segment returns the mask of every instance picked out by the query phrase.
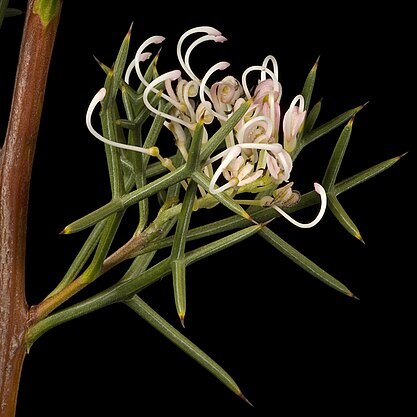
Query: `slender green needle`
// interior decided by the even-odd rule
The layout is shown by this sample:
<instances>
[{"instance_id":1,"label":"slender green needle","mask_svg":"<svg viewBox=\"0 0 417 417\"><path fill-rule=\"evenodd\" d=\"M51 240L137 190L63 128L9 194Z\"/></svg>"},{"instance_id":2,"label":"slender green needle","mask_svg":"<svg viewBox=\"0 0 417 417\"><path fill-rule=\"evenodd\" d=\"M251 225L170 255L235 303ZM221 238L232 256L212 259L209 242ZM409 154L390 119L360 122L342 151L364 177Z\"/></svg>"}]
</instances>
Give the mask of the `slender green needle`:
<instances>
[{"instance_id":1,"label":"slender green needle","mask_svg":"<svg viewBox=\"0 0 417 417\"><path fill-rule=\"evenodd\" d=\"M103 263L108 254L109 250L120 224L123 217L124 212L120 212L114 214L105 221L105 226L103 231L97 248L95 254L91 263L86 270L81 276L80 278L84 283L88 283L92 282L99 277L102 269Z\"/></svg>"},{"instance_id":2,"label":"slender green needle","mask_svg":"<svg viewBox=\"0 0 417 417\"><path fill-rule=\"evenodd\" d=\"M195 200L197 188L197 182L191 181L188 186L187 190L185 194L180 214L179 214L171 253L172 271L173 277L174 299L178 315L184 328L184 320L186 312L186 267L184 259L184 254L187 234L193 209L193 205Z\"/></svg>"},{"instance_id":3,"label":"slender green needle","mask_svg":"<svg viewBox=\"0 0 417 417\"><path fill-rule=\"evenodd\" d=\"M139 275L130 277L130 279L117 283L111 287L87 299L51 315L40 321L34 325L28 330L27 339L29 348L38 338L49 330L59 325L92 312L118 302L122 302L128 300L143 289L156 282L170 273L171 269L171 263L170 258L166 258ZM185 254L185 260L188 265L208 257L218 252L234 245L248 238L261 230L263 225L254 225L238 231L220 239Z\"/></svg>"},{"instance_id":4,"label":"slender green needle","mask_svg":"<svg viewBox=\"0 0 417 417\"><path fill-rule=\"evenodd\" d=\"M239 387L230 375L208 355L172 326L138 296L135 296L124 303L135 312L143 319L179 348L212 374L229 389L241 398L247 401Z\"/></svg>"},{"instance_id":5,"label":"slender green needle","mask_svg":"<svg viewBox=\"0 0 417 417\"><path fill-rule=\"evenodd\" d=\"M402 157L406 155L406 153L401 155L387 160L373 166L365 170L342 181L335 186L334 191L336 196L364 182L370 179L386 170L392 166L399 161Z\"/></svg>"},{"instance_id":6,"label":"slender green needle","mask_svg":"<svg viewBox=\"0 0 417 417\"><path fill-rule=\"evenodd\" d=\"M161 177L141 188L133 191L119 198L115 199L103 206L70 224L71 225L66 226L63 232L65 234L75 233L85 229L114 213L129 207L134 204L138 203L142 199L147 198L172 185L182 181L187 178L187 171L183 165L182 167Z\"/></svg>"},{"instance_id":7,"label":"slender green needle","mask_svg":"<svg viewBox=\"0 0 417 417\"><path fill-rule=\"evenodd\" d=\"M1 28L3 21L4 18L6 13L9 1L10 0L0 0L0 28Z\"/></svg>"},{"instance_id":8,"label":"slender green needle","mask_svg":"<svg viewBox=\"0 0 417 417\"><path fill-rule=\"evenodd\" d=\"M82 269L90 257L94 250L97 246L106 223L106 221L104 220L95 225L95 226L88 237L65 275L57 286L46 298L48 298L55 294L59 292L71 283L75 279L78 277Z\"/></svg>"},{"instance_id":9,"label":"slender green needle","mask_svg":"<svg viewBox=\"0 0 417 417\"><path fill-rule=\"evenodd\" d=\"M305 134L300 142L301 147L297 147L296 152L294 152L293 158L295 158L303 148L336 128L356 115L366 104L352 109L347 111L318 127L308 133Z\"/></svg>"},{"instance_id":10,"label":"slender green needle","mask_svg":"<svg viewBox=\"0 0 417 417\"><path fill-rule=\"evenodd\" d=\"M318 57L315 63L307 76L301 93L304 98L305 102L305 106L304 107L306 111L308 111L312 95L314 88L319 59L321 57Z\"/></svg>"},{"instance_id":11,"label":"slender green needle","mask_svg":"<svg viewBox=\"0 0 417 417\"><path fill-rule=\"evenodd\" d=\"M274 247L307 272L327 285L336 290L350 297L356 298L347 287L332 276L297 250L286 242L275 233L266 227L259 232L262 237Z\"/></svg>"},{"instance_id":12,"label":"slender green needle","mask_svg":"<svg viewBox=\"0 0 417 417\"><path fill-rule=\"evenodd\" d=\"M322 100L321 100L317 102L307 114L306 120L304 126L302 133L304 135L312 131L312 130L315 126L317 120L320 113L322 104Z\"/></svg>"},{"instance_id":13,"label":"slender green needle","mask_svg":"<svg viewBox=\"0 0 417 417\"><path fill-rule=\"evenodd\" d=\"M332 193L328 193L328 206L331 211L336 218L340 223L350 234L363 243L365 243L363 240L358 228L346 212L343 207L338 200L336 196Z\"/></svg>"},{"instance_id":14,"label":"slender green needle","mask_svg":"<svg viewBox=\"0 0 417 417\"><path fill-rule=\"evenodd\" d=\"M352 130L353 117L344 128L341 133L328 164L322 183L323 187L329 192L334 188L334 185L348 145Z\"/></svg>"}]
</instances>

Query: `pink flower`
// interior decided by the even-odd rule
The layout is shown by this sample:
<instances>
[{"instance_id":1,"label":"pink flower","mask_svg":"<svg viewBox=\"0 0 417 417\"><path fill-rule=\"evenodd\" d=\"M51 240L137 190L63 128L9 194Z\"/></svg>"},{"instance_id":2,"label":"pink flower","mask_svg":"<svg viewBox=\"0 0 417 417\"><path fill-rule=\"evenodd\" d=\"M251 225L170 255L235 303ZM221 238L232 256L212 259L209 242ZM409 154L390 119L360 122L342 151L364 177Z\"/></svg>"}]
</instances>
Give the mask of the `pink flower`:
<instances>
[{"instance_id":1,"label":"pink flower","mask_svg":"<svg viewBox=\"0 0 417 417\"><path fill-rule=\"evenodd\" d=\"M304 121L306 115L306 111L304 109L304 99L302 95L297 95L293 100L289 108L285 114L283 120L284 142L284 149L291 153L296 148L297 142L297 135ZM299 106L295 106L297 102L299 102Z\"/></svg>"}]
</instances>

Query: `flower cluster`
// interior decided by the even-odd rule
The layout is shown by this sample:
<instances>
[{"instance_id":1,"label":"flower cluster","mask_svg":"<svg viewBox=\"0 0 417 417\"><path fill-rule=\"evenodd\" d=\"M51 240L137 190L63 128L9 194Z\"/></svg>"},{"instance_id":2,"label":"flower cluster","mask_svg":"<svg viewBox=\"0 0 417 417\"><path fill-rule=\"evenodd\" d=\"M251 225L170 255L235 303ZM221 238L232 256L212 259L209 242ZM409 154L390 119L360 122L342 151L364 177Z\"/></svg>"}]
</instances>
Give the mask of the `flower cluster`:
<instances>
[{"instance_id":1,"label":"flower cluster","mask_svg":"<svg viewBox=\"0 0 417 417\"><path fill-rule=\"evenodd\" d=\"M206 25L188 30L180 38L177 45L177 55L181 70L177 69L158 76L148 83L141 69L141 64L153 55L146 50L151 46L162 43L165 38L161 36L152 36L139 47L134 58L126 70L124 81L129 84L133 70L144 87L143 102L151 112L164 118L166 127L174 135L175 142L185 161L189 158L186 143L186 131L192 134L198 123L210 124L216 121L221 125L226 121L247 101L251 101L250 107L225 140L224 149L216 155L210 157L203 166L204 173L210 178L209 193L213 195L226 192L233 197L242 192L258 193L262 185L268 184L269 195L256 200L255 204L272 207L292 223L299 227L305 228L312 227L320 221L325 211L327 202L325 189L315 182L314 187L321 199L321 207L316 218L308 223L300 223L287 214L282 208L296 204L299 200L299 194L292 190L293 183L289 182L293 164L291 155L297 146L297 136L302 128L306 115L303 95L297 95L292 101L281 122L281 113L280 102L282 94L282 87L278 79L278 65L275 57L268 55L260 65L251 66L244 71L240 81L229 75L210 85L209 81L216 72L225 70L231 65L227 62L219 62L212 66L200 80L190 66L190 57L194 49L203 42L211 41L221 43L227 40L218 30ZM97 104L105 98L106 91L103 87L94 97L87 111L86 120L88 128L95 137L110 145L159 157L162 162L158 148L146 148L114 142L105 138L94 129L91 122L91 116ZM157 94L172 105L171 109L167 114L153 106L151 96ZM259 80L254 88L249 88L247 79L250 72L259 72ZM188 47L184 54L182 45L189 37L196 34L200 35ZM209 136L205 126L202 142L207 142ZM248 199L245 204L252 204Z\"/></svg>"}]
</instances>

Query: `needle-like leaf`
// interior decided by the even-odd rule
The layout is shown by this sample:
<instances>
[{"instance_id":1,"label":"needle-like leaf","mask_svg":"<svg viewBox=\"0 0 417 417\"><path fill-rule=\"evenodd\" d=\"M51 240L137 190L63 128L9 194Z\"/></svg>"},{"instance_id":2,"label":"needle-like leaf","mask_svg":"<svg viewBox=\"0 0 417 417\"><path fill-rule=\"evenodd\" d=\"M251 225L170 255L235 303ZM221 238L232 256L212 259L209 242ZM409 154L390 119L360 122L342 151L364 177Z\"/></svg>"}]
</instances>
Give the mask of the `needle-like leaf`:
<instances>
[{"instance_id":1,"label":"needle-like leaf","mask_svg":"<svg viewBox=\"0 0 417 417\"><path fill-rule=\"evenodd\" d=\"M268 228L264 227L259 233L265 240L299 266L307 272L327 285L348 296L355 298L354 294L343 284L305 256Z\"/></svg>"},{"instance_id":2,"label":"needle-like leaf","mask_svg":"<svg viewBox=\"0 0 417 417\"><path fill-rule=\"evenodd\" d=\"M186 267L184 259L184 254L187 234L193 209L193 206L197 189L197 183L191 181L188 186L184 199L180 213L178 217L177 225L171 252L171 258L174 294L175 303L178 315L183 326L186 310Z\"/></svg>"},{"instance_id":3,"label":"needle-like leaf","mask_svg":"<svg viewBox=\"0 0 417 417\"><path fill-rule=\"evenodd\" d=\"M358 113L366 104L365 104L349 110L336 117L320 126L305 134L300 142L300 145L294 153L293 158L297 158L296 157L304 147L310 144L321 137L325 135L339 126L350 119Z\"/></svg>"},{"instance_id":4,"label":"needle-like leaf","mask_svg":"<svg viewBox=\"0 0 417 417\"><path fill-rule=\"evenodd\" d=\"M353 121L354 119L352 117L341 133L328 164L322 183L323 187L329 192L333 189L343 158L348 145L352 130Z\"/></svg>"},{"instance_id":5,"label":"needle-like leaf","mask_svg":"<svg viewBox=\"0 0 417 417\"><path fill-rule=\"evenodd\" d=\"M322 104L322 100L321 100L317 102L307 114L306 120L303 128L302 135L306 135L307 133L311 132L313 128L314 128L318 117L320 113Z\"/></svg>"},{"instance_id":6,"label":"needle-like leaf","mask_svg":"<svg viewBox=\"0 0 417 417\"><path fill-rule=\"evenodd\" d=\"M364 243L364 242L358 228L346 212L342 205L340 203L335 195L331 192L332 193L328 193L328 206L331 211L336 218L345 229L353 236L357 239Z\"/></svg>"},{"instance_id":7,"label":"needle-like leaf","mask_svg":"<svg viewBox=\"0 0 417 417\"><path fill-rule=\"evenodd\" d=\"M307 76L301 93L304 98L305 102L305 106L304 107L306 111L308 111L312 95L314 88L319 59L321 57L318 57L315 63L311 69Z\"/></svg>"},{"instance_id":8,"label":"needle-like leaf","mask_svg":"<svg viewBox=\"0 0 417 417\"><path fill-rule=\"evenodd\" d=\"M399 161L402 157L406 155L406 153L399 156L392 158L375 165L365 170L342 181L335 186L334 191L336 196L364 182L370 179L386 170L392 166Z\"/></svg>"},{"instance_id":9,"label":"needle-like leaf","mask_svg":"<svg viewBox=\"0 0 417 417\"><path fill-rule=\"evenodd\" d=\"M193 359L199 364L211 373L228 388L237 395L244 400L247 401L239 387L230 375L208 355L182 334L172 326L138 296L135 296L124 303L142 318L185 353Z\"/></svg>"}]
</instances>

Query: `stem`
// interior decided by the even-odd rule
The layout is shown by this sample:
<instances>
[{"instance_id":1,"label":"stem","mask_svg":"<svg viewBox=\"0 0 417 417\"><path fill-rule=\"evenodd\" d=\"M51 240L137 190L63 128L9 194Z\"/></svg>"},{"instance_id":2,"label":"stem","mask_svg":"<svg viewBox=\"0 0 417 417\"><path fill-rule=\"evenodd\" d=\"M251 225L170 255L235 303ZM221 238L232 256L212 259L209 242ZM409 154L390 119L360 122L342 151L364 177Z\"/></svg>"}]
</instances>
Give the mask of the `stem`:
<instances>
[{"instance_id":1,"label":"stem","mask_svg":"<svg viewBox=\"0 0 417 417\"><path fill-rule=\"evenodd\" d=\"M56 13L46 24L34 10L35 0L29 0L17 71L9 122L4 145L0 160L0 333L1 337L0 350L0 417L13 417L15 413L17 395L21 371L26 349L26 333L28 321L28 310L25 297L25 268L26 234L29 188L33 161L48 71L61 9L61 1L56 2Z\"/></svg>"}]
</instances>

